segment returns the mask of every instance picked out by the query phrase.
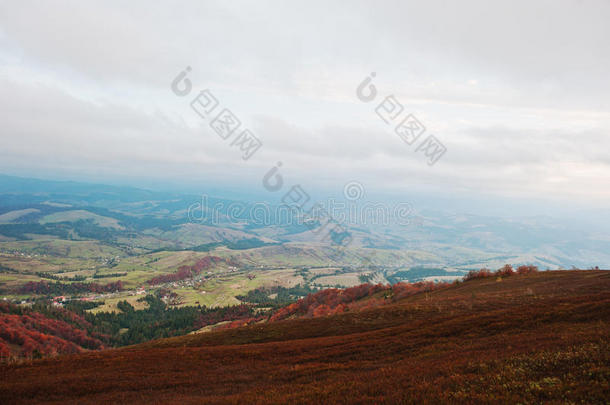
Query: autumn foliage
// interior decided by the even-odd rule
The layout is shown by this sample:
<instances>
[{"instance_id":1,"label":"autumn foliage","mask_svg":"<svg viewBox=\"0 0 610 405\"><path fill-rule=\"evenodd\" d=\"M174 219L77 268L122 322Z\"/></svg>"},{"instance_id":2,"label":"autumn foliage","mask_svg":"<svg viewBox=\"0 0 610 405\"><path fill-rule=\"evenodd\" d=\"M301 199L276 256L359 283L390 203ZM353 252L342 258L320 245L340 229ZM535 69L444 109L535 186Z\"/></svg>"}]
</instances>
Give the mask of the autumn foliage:
<instances>
[{"instance_id":1,"label":"autumn foliage","mask_svg":"<svg viewBox=\"0 0 610 405\"><path fill-rule=\"evenodd\" d=\"M536 273L538 272L538 268L536 266L528 265L522 265L517 268L516 273L520 275Z\"/></svg>"},{"instance_id":2,"label":"autumn foliage","mask_svg":"<svg viewBox=\"0 0 610 405\"><path fill-rule=\"evenodd\" d=\"M506 264L506 265L499 269L495 272L495 275L501 277L507 277L515 274L515 273L511 265L510 264Z\"/></svg>"},{"instance_id":3,"label":"autumn foliage","mask_svg":"<svg viewBox=\"0 0 610 405\"><path fill-rule=\"evenodd\" d=\"M379 284L375 285L365 284L345 289L327 289L308 296L275 312L270 318L271 322L289 318L300 317L310 318L333 315L350 311L357 311L381 306L417 293L443 288L450 284L444 283L422 282L411 283L401 282L391 286Z\"/></svg>"},{"instance_id":4,"label":"autumn foliage","mask_svg":"<svg viewBox=\"0 0 610 405\"><path fill-rule=\"evenodd\" d=\"M158 340L124 349L89 352L18 365L0 365L0 403L72 403L87 404L110 403L148 404L152 403L337 404L341 403L416 404L605 404L609 399L610 357L609 333L610 315L610 271L553 271L520 276L514 275L497 282L496 277L487 277L413 294L397 301L388 288L366 296L355 302L381 298L389 304L360 311L351 311L327 317L298 318ZM320 301L329 306L339 298L327 293Z\"/></svg>"},{"instance_id":5,"label":"autumn foliage","mask_svg":"<svg viewBox=\"0 0 610 405\"><path fill-rule=\"evenodd\" d=\"M5 360L9 357L23 357L50 356L60 354L78 353L86 349L95 350L104 348L103 342L97 338L92 336L84 329L80 329L74 325L59 319L53 319L34 311L24 311L16 306L6 303L0 303L0 356ZM79 319L78 315L65 311L67 316L77 323L83 323L83 327L88 322L83 319Z\"/></svg>"},{"instance_id":6,"label":"autumn foliage","mask_svg":"<svg viewBox=\"0 0 610 405\"><path fill-rule=\"evenodd\" d=\"M212 265L225 260L216 256L207 256L197 261L193 266L180 266L175 273L157 276L147 281L148 284L153 285L179 281L191 278L212 267Z\"/></svg>"},{"instance_id":7,"label":"autumn foliage","mask_svg":"<svg viewBox=\"0 0 610 405\"><path fill-rule=\"evenodd\" d=\"M520 275L536 273L538 272L538 267L531 265L523 265L518 267L515 272L510 264L506 264L506 265L494 272L488 269L483 268L483 269L477 271L475 270L470 271L464 278L464 281L469 281L469 280L485 278L494 276L495 277L508 277L516 274Z\"/></svg>"}]
</instances>

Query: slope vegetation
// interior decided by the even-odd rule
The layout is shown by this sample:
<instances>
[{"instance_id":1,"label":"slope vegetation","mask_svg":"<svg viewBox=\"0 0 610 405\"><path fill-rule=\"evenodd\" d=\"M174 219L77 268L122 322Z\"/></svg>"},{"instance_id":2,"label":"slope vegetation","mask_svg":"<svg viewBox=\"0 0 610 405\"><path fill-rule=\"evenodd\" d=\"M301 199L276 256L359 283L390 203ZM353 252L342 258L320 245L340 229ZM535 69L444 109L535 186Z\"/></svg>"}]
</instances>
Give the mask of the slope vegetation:
<instances>
[{"instance_id":1,"label":"slope vegetation","mask_svg":"<svg viewBox=\"0 0 610 405\"><path fill-rule=\"evenodd\" d=\"M300 403L582 403L605 403L610 397L610 271L555 271L505 277L483 277L432 291L422 291L389 304L360 311L349 311L328 316L288 319L238 328L160 340L122 349L84 353L0 368L0 403Z\"/></svg>"},{"instance_id":2,"label":"slope vegetation","mask_svg":"<svg viewBox=\"0 0 610 405\"><path fill-rule=\"evenodd\" d=\"M104 348L104 342L100 339L107 340L106 336L92 332L93 326L82 317L70 311L62 309L46 308L41 312L6 303L0 301L0 361L11 358L53 356L51 355L78 353L87 350L98 350Z\"/></svg>"}]
</instances>

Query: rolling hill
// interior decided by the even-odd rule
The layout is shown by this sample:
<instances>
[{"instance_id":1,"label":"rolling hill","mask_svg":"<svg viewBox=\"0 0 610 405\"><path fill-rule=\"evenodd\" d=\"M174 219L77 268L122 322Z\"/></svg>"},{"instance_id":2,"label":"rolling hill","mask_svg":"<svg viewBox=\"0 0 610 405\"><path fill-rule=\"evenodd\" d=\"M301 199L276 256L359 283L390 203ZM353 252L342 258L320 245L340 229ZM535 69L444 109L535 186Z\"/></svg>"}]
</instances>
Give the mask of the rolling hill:
<instances>
[{"instance_id":1,"label":"rolling hill","mask_svg":"<svg viewBox=\"0 0 610 405\"><path fill-rule=\"evenodd\" d=\"M0 175L0 252L4 243L20 244L34 240L59 240L92 241L121 250L127 255L141 254L157 250L193 249L206 244L227 244L256 239L262 243L297 245L311 249L328 248L328 241L319 240L324 234L305 225L300 218L276 201L239 201L208 195L208 189L201 195L143 190L137 188L19 178ZM608 266L610 241L605 236L606 221L597 214L594 221L579 220L570 222L561 217L494 217L477 214L456 213L425 208L430 204L422 204L410 214L408 223L395 223L372 208L378 206L388 210L394 206L390 201L366 201L357 207L358 219L354 219L339 205L335 208L352 239L351 247L378 253L377 257L370 256L377 265L389 265L386 259L395 254L410 258L402 264L452 267L466 270L484 267L496 268L508 262L515 264L532 264L542 268L558 268ZM331 211L331 200L321 202Z\"/></svg>"},{"instance_id":2,"label":"rolling hill","mask_svg":"<svg viewBox=\"0 0 610 405\"><path fill-rule=\"evenodd\" d=\"M432 291L424 291L379 307L327 316L289 319L237 328L159 340L121 349L85 353L0 367L0 403L261 403L489 403L606 403L610 397L610 271L554 271L501 278L496 276L470 280Z\"/></svg>"}]
</instances>

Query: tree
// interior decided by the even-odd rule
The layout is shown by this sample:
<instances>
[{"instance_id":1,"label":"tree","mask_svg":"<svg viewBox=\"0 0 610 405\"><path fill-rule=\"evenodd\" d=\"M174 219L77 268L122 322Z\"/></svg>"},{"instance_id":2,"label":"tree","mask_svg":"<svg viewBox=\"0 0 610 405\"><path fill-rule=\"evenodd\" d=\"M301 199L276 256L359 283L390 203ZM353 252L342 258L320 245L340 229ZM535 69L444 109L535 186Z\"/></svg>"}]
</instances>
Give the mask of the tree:
<instances>
[{"instance_id":1,"label":"tree","mask_svg":"<svg viewBox=\"0 0 610 405\"><path fill-rule=\"evenodd\" d=\"M522 265L518 267L516 272L520 275L536 273L538 272L538 268L536 266L530 265Z\"/></svg>"},{"instance_id":2,"label":"tree","mask_svg":"<svg viewBox=\"0 0 610 405\"><path fill-rule=\"evenodd\" d=\"M515 273L511 265L510 264L506 264L501 268L497 270L495 274L498 276L503 277L507 277L512 275L515 274Z\"/></svg>"}]
</instances>

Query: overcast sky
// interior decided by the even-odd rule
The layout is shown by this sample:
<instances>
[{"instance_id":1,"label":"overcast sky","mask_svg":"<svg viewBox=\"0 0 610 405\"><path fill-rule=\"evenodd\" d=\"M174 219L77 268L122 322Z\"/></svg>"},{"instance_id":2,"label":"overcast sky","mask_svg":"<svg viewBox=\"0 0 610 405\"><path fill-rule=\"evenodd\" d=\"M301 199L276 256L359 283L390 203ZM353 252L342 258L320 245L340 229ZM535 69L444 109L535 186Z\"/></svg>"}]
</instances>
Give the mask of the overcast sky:
<instances>
[{"instance_id":1,"label":"overcast sky","mask_svg":"<svg viewBox=\"0 0 610 405\"><path fill-rule=\"evenodd\" d=\"M542 198L603 206L610 202L610 1L461 1L275 2L197 1L180 3L141 1L18 1L0 1L0 97L1 125L0 172L14 175L133 182L148 180L178 184L220 184L259 187L262 176L280 160L285 181L311 187L335 187L355 180L372 189L401 191L426 190L465 195L481 193L527 199ZM243 161L238 150L220 137L190 107L189 102L203 89L209 89L224 108L229 108L264 144L249 161ZM424 155L402 141L375 113L376 105L391 94L427 128L421 140L433 133L448 150L434 166L429 166ZM193 91L182 98L171 92L170 83L188 65ZM377 99L366 104L356 97L356 88L373 71Z\"/></svg>"}]
</instances>

